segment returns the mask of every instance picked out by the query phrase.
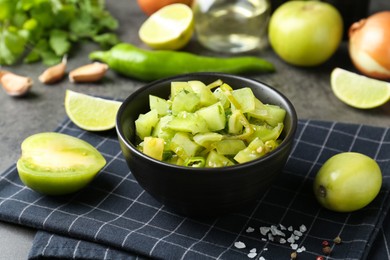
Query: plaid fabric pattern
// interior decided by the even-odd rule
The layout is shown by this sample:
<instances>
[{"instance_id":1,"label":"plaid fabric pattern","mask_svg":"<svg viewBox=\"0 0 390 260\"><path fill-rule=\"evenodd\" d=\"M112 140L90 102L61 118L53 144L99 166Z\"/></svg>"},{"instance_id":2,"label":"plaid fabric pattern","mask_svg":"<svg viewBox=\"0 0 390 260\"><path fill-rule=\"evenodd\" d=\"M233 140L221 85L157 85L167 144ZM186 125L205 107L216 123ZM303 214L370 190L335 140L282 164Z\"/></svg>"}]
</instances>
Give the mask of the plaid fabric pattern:
<instances>
[{"instance_id":1,"label":"plaid fabric pattern","mask_svg":"<svg viewBox=\"0 0 390 260\"><path fill-rule=\"evenodd\" d=\"M301 251L298 255L299 259L312 259L321 253L321 244L323 240L332 241L334 237L340 236L343 242L339 245L332 245L333 250L330 259L365 259L378 233L389 207L390 169L390 133L389 128L331 122L300 120L293 150L286 165L284 172L264 196L260 197L254 206L242 211L211 219L194 219L181 216L176 214L157 202L139 186L129 170L121 153L114 131L99 133L86 132L73 125L69 119L65 120L56 131L78 137L92 144L104 155L108 163L89 186L81 191L72 195L60 197L43 196L27 188L21 183L14 164L0 176L0 219L46 231L38 233L30 257L34 258L57 253L64 257L98 259L142 259L147 258L180 259L261 259L288 259L293 250L289 242L271 241L259 231L261 227L277 226L280 230L285 227L286 238L301 227L305 226L295 243L297 248ZM346 151L354 151L363 153L375 159L381 167L383 174L383 186L380 193L374 201L364 209L351 213L337 213L321 208L315 200L312 191L312 181L319 168L331 155ZM235 243L241 241L245 248L236 248Z\"/></svg>"}]
</instances>

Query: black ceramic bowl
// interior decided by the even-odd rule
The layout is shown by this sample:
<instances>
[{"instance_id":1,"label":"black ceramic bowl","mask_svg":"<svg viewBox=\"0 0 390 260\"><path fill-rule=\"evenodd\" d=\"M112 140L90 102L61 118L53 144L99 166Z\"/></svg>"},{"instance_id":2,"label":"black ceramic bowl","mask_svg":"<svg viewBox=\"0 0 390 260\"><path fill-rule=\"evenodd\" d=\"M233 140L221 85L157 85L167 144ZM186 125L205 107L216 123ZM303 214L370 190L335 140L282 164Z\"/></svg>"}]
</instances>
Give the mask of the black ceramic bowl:
<instances>
[{"instance_id":1,"label":"black ceramic bowl","mask_svg":"<svg viewBox=\"0 0 390 260\"><path fill-rule=\"evenodd\" d=\"M278 91L258 81L239 76L216 73L195 73L176 76L156 81L146 85L132 94L124 101L119 110L117 116L116 128L120 145L129 168L140 185L157 200L180 214L198 216L215 215L233 211L256 201L271 185L282 170L290 153L297 124L297 118L295 110L290 101ZM135 127L134 122L140 114L149 111L149 94L168 98L170 91L170 82L175 81L199 80L207 84L220 79L234 88L250 87L258 98L265 103L278 105L287 111L284 123L283 141L280 146L266 156L250 162L233 166L217 168L195 168L172 165L152 158L137 150L134 143L135 137Z\"/></svg>"}]
</instances>

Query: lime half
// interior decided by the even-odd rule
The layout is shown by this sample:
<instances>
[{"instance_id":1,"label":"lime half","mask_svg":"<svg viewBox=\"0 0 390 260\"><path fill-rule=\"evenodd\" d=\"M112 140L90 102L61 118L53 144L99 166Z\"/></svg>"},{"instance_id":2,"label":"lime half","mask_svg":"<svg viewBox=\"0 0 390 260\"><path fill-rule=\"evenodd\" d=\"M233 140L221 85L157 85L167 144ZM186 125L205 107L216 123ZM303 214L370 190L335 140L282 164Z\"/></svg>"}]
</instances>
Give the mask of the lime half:
<instances>
[{"instance_id":1,"label":"lime half","mask_svg":"<svg viewBox=\"0 0 390 260\"><path fill-rule=\"evenodd\" d=\"M371 78L339 68L335 68L331 74L331 85L333 93L343 102L353 107L363 109L368 109L377 107L382 105L386 103L390 100L390 83L383 81Z\"/></svg>"},{"instance_id":2,"label":"lime half","mask_svg":"<svg viewBox=\"0 0 390 260\"><path fill-rule=\"evenodd\" d=\"M120 102L87 95L69 90L66 90L65 101L65 109L67 114L71 121L81 128L88 131L103 131L111 129L115 127L116 117L119 108L122 103Z\"/></svg>"},{"instance_id":3,"label":"lime half","mask_svg":"<svg viewBox=\"0 0 390 260\"><path fill-rule=\"evenodd\" d=\"M168 5L160 9L149 17L147 19L141 26L139 30L139 37L145 44L154 49L176 50L185 46L192 37L194 29L194 21L192 9L189 6L179 3Z\"/></svg>"}]
</instances>

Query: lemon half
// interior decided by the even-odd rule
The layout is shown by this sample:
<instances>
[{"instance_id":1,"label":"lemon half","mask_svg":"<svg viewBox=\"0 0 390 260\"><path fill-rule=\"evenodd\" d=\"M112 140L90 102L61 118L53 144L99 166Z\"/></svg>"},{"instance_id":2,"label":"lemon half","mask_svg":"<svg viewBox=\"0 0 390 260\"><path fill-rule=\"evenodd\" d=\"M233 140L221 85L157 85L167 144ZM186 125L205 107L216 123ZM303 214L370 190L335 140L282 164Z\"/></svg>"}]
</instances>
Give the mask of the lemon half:
<instances>
[{"instance_id":1,"label":"lemon half","mask_svg":"<svg viewBox=\"0 0 390 260\"><path fill-rule=\"evenodd\" d=\"M120 106L122 102L105 99L84 94L76 92L70 90L66 90L65 101L65 107L66 113L73 123L79 127L85 130L90 131L103 131L111 129L115 127L116 121L116 116Z\"/></svg>"},{"instance_id":2,"label":"lemon half","mask_svg":"<svg viewBox=\"0 0 390 260\"><path fill-rule=\"evenodd\" d=\"M383 81L371 78L352 72L339 68L335 68L331 74L331 85L333 93L343 102L353 107L363 109L368 109L378 107L386 103L390 100L390 83Z\"/></svg>"},{"instance_id":3,"label":"lemon half","mask_svg":"<svg viewBox=\"0 0 390 260\"><path fill-rule=\"evenodd\" d=\"M189 6L179 3L168 5L160 9L147 18L147 19L141 26L139 30L139 37L145 44L154 49L169 50L176 50L185 46L190 40L194 31L194 19L192 10Z\"/></svg>"}]
</instances>

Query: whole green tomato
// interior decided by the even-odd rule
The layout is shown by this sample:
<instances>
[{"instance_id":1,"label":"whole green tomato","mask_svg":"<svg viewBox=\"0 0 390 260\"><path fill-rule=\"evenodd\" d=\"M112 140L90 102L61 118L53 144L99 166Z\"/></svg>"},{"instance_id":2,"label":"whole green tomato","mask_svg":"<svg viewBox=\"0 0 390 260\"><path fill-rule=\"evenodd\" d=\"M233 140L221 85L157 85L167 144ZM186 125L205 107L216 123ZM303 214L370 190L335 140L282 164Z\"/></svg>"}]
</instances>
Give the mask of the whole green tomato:
<instances>
[{"instance_id":1,"label":"whole green tomato","mask_svg":"<svg viewBox=\"0 0 390 260\"><path fill-rule=\"evenodd\" d=\"M62 195L72 193L79 190L84 187L90 182L106 163L105 159L98 150L88 143L75 137L64 134L52 132L45 132L32 135L24 140L21 146L22 154L17 163L17 168L20 178L25 185L38 192L50 195Z\"/></svg>"},{"instance_id":2,"label":"whole green tomato","mask_svg":"<svg viewBox=\"0 0 390 260\"><path fill-rule=\"evenodd\" d=\"M335 7L327 3L318 1L287 1L276 9L272 15L270 20L268 33L270 44L275 52L286 62L294 65L303 66L315 66L324 63L334 54L341 42L343 33L343 21L341 15Z\"/></svg>"},{"instance_id":3,"label":"whole green tomato","mask_svg":"<svg viewBox=\"0 0 390 260\"><path fill-rule=\"evenodd\" d=\"M382 183L382 174L380 168L375 160L361 153L349 152L344 152L336 155L327 160L320 169L315 178L313 187L316 198L321 205L330 210L341 212L351 212L362 208L369 204L379 193Z\"/></svg>"}]
</instances>

